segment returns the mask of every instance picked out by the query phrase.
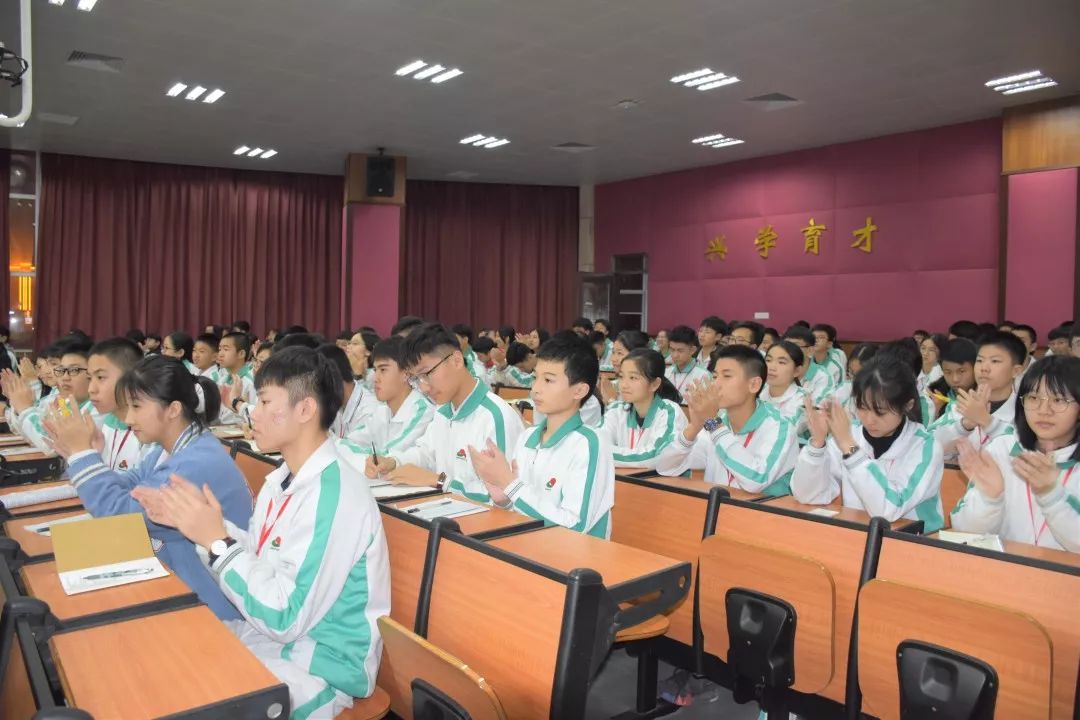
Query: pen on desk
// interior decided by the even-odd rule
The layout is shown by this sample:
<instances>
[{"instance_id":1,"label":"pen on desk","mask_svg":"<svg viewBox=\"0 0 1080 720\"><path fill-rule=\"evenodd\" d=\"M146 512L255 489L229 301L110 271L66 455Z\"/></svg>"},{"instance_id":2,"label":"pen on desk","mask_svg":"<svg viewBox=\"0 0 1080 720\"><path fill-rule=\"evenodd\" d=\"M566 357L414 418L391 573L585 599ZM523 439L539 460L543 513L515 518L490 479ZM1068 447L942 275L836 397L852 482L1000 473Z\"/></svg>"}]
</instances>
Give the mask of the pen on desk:
<instances>
[{"instance_id":1,"label":"pen on desk","mask_svg":"<svg viewBox=\"0 0 1080 720\"><path fill-rule=\"evenodd\" d=\"M82 578L83 581L110 579L147 574L154 572L153 568L140 568L118 571L113 571L104 573L89 575Z\"/></svg>"},{"instance_id":2,"label":"pen on desk","mask_svg":"<svg viewBox=\"0 0 1080 720\"><path fill-rule=\"evenodd\" d=\"M429 508L452 504L453 500L447 500L436 503L426 504L419 506L406 510L406 514L413 514Z\"/></svg>"},{"instance_id":3,"label":"pen on desk","mask_svg":"<svg viewBox=\"0 0 1080 720\"><path fill-rule=\"evenodd\" d=\"M376 448L373 442L371 443L372 455L373 461L377 468L379 460L377 453Z\"/></svg>"}]
</instances>

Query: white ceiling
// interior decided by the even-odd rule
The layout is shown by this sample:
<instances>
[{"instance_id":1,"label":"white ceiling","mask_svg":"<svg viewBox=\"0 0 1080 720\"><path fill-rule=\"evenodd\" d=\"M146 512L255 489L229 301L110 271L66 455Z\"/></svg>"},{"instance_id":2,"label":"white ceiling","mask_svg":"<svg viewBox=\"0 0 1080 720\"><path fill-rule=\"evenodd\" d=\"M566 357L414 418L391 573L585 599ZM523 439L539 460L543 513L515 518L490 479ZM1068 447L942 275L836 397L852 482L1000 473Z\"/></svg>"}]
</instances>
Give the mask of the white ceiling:
<instances>
[{"instance_id":1,"label":"white ceiling","mask_svg":"<svg viewBox=\"0 0 1080 720\"><path fill-rule=\"evenodd\" d=\"M1080 91L1080 3L1075 0L366 0L100 0L92 14L34 0L35 111L79 116L71 128L34 119L20 130L0 129L0 146L173 163L341 174L345 155L385 146L390 153L408 155L411 178L443 179L455 171L476 172L475 181L562 184L602 182L998 115L1004 106L1068 95ZM1004 97L983 87L988 79L1035 68L1060 81L1056 88ZM465 75L441 85L395 77L394 70L418 57L465 70ZM701 93L669 83L669 77L705 66L743 78L741 83ZM73 49L125 58L124 70L117 75L64 66ZM214 106L167 98L164 90L180 81L228 91ZM742 101L772 91L805 101L783 111L765 112ZM0 41L17 48L16 0L0 0ZM459 140L476 132L508 137L512 144L490 151L459 145ZM715 150L691 145L692 138L715 133L743 138L746 144ZM241 143L279 150L272 160L235 159L230 153ZM593 144L597 150L575 155L549 149L563 141ZM10 115L17 106L16 92L0 87L0 104ZM612 107L626 97L642 103L629 111Z\"/></svg>"}]
</instances>

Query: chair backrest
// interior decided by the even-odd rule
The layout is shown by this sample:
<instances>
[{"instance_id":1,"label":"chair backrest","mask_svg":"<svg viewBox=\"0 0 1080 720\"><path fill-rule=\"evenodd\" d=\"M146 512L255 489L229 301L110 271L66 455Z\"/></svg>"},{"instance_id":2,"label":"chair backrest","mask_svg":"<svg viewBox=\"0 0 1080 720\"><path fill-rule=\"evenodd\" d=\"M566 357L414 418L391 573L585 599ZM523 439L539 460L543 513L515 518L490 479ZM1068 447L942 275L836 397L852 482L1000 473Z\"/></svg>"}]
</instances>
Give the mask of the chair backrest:
<instances>
[{"instance_id":1,"label":"chair backrest","mask_svg":"<svg viewBox=\"0 0 1080 720\"><path fill-rule=\"evenodd\" d=\"M253 497L257 497L265 481L267 475L280 465L282 462L254 452L248 448L234 443L233 450L233 459L244 476Z\"/></svg>"},{"instance_id":2,"label":"chair backrest","mask_svg":"<svg viewBox=\"0 0 1080 720\"><path fill-rule=\"evenodd\" d=\"M399 510L380 503L383 527L386 537L391 568L391 618L404 627L414 630L416 613L429 535L427 524Z\"/></svg>"},{"instance_id":3,"label":"chair backrest","mask_svg":"<svg viewBox=\"0 0 1080 720\"><path fill-rule=\"evenodd\" d=\"M863 694L862 711L884 720L900 720L900 688L897 658L901 643L908 641L926 643L977 659L992 667L997 677L997 695L994 715L998 718L1048 718L1050 713L1052 652L1050 639L1044 627L1030 616L1019 611L886 580L876 579L865 584L859 595L858 635L859 684Z\"/></svg>"},{"instance_id":4,"label":"chair backrest","mask_svg":"<svg viewBox=\"0 0 1080 720\"><path fill-rule=\"evenodd\" d=\"M884 534L874 577L977 603L988 603L1029 616L1042 626L1049 635L1053 649L1052 716L1054 720L1071 720L1073 716L1080 661L1080 627L1074 610L1080 593L1080 568L947 543L924 537L889 531ZM982 626L988 634L998 634L998 629L993 626Z\"/></svg>"},{"instance_id":5,"label":"chair backrest","mask_svg":"<svg viewBox=\"0 0 1080 720\"><path fill-rule=\"evenodd\" d=\"M528 399L531 393L531 389L525 388L502 386L496 386L495 391L498 396L505 400Z\"/></svg>"},{"instance_id":6,"label":"chair backrest","mask_svg":"<svg viewBox=\"0 0 1080 720\"><path fill-rule=\"evenodd\" d=\"M747 502L724 498L719 501L715 525L715 535L729 539L795 555L812 561L824 568L833 583L834 607L832 642L833 669L829 683L816 693L842 704L845 700L849 649L854 612L867 536L867 527L831 518L819 517L772 506L768 503ZM800 678L798 687L803 686L802 673L810 668L796 663L796 675Z\"/></svg>"},{"instance_id":7,"label":"chair backrest","mask_svg":"<svg viewBox=\"0 0 1080 720\"><path fill-rule=\"evenodd\" d=\"M377 685L390 695L392 708L396 715L406 720L413 719L413 702L412 683L414 679L421 679L438 690L467 712L472 720L506 720L506 715L494 690L484 678L462 661L409 630L389 617L383 616L378 621L383 644L383 650Z\"/></svg>"},{"instance_id":8,"label":"chair backrest","mask_svg":"<svg viewBox=\"0 0 1080 720\"><path fill-rule=\"evenodd\" d=\"M9 605L5 602L0 613L0 718L31 718L37 709L22 652L16 633L15 620Z\"/></svg>"},{"instance_id":9,"label":"chair backrest","mask_svg":"<svg viewBox=\"0 0 1080 720\"><path fill-rule=\"evenodd\" d=\"M969 481L959 468L948 464L943 471L940 492L946 528L951 527L951 512L966 493Z\"/></svg>"},{"instance_id":10,"label":"chair backrest","mask_svg":"<svg viewBox=\"0 0 1080 720\"><path fill-rule=\"evenodd\" d=\"M715 534L702 542L699 564L698 599L700 624L705 652L727 661L729 646L728 617L726 598L730 590L746 589L782 600L794 609L796 620L794 643L794 690L812 694L819 693L829 685L835 670L833 641L835 634L835 590L832 576L822 563L810 557Z\"/></svg>"}]
</instances>

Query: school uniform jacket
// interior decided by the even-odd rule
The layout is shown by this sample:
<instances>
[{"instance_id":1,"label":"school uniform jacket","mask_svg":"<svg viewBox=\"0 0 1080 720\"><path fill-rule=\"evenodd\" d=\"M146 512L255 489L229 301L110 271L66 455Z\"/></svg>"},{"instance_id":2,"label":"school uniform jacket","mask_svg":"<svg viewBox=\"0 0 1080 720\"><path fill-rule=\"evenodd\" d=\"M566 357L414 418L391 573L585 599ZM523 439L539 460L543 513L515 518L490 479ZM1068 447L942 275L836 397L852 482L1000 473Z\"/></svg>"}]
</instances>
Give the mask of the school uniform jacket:
<instances>
[{"instance_id":1,"label":"school uniform jacket","mask_svg":"<svg viewBox=\"0 0 1080 720\"><path fill-rule=\"evenodd\" d=\"M951 514L952 528L961 531L998 534L1005 539L1051 548L1080 552L1080 471L1072 457L1077 447L1076 443L1053 452L1059 471L1059 477L1054 489L1043 495L1037 494L1013 471L1012 459L1023 451L1014 436L1001 436L992 441L983 449L1001 469L1004 480L1004 492L999 498L989 499L970 481L966 493Z\"/></svg>"},{"instance_id":2,"label":"school uniform jacket","mask_svg":"<svg viewBox=\"0 0 1080 720\"><path fill-rule=\"evenodd\" d=\"M935 364L929 373L921 371L917 378L917 387L920 394L924 394L928 392L928 387L943 377L943 372L940 366Z\"/></svg>"},{"instance_id":3,"label":"school uniform jacket","mask_svg":"<svg viewBox=\"0 0 1080 720\"><path fill-rule=\"evenodd\" d=\"M17 415L10 410L8 420L10 429L24 438L29 444L42 451L49 453L53 452L52 443L47 434L44 427L44 421L50 409L56 405L60 397L58 393L51 393L40 401ZM99 428L102 426L104 418L94 407L91 401L87 400L78 406L80 411L89 414Z\"/></svg>"},{"instance_id":4,"label":"school uniform jacket","mask_svg":"<svg viewBox=\"0 0 1080 720\"><path fill-rule=\"evenodd\" d=\"M395 413L391 413L389 405L379 402L364 424L349 434L342 444L349 452L362 456L361 463L371 454L373 444L378 455L388 455L393 452L406 450L414 446L426 431L432 420L436 407L419 391L413 389ZM350 454L343 453L347 460Z\"/></svg>"},{"instance_id":5,"label":"school uniform jacket","mask_svg":"<svg viewBox=\"0 0 1080 720\"><path fill-rule=\"evenodd\" d=\"M535 381L535 376L531 373L527 373L512 365L508 365L504 368L492 367L488 374L489 385L500 385L508 387L527 388L532 388Z\"/></svg>"},{"instance_id":6,"label":"school uniform jacket","mask_svg":"<svg viewBox=\"0 0 1080 720\"><path fill-rule=\"evenodd\" d=\"M809 367L804 377L801 382L801 386L810 394L815 404L818 404L832 393L834 388L834 383L830 374L825 366L817 364L812 358Z\"/></svg>"},{"instance_id":7,"label":"school uniform jacket","mask_svg":"<svg viewBox=\"0 0 1080 720\"><path fill-rule=\"evenodd\" d=\"M610 538L611 526L610 512L614 502L614 469L611 446L602 434L584 424L576 413L546 440L542 441L547 421L521 434L510 457L517 463L518 477L504 490L514 509L531 517L604 539Z\"/></svg>"},{"instance_id":8,"label":"school uniform jacket","mask_svg":"<svg viewBox=\"0 0 1080 720\"><path fill-rule=\"evenodd\" d=\"M792 424L798 436L804 435L807 430L807 424L804 403L807 392L798 384L793 382L782 395L775 397L771 396L768 387L764 388L759 396L760 400L776 408L782 417Z\"/></svg>"},{"instance_id":9,"label":"school uniform jacket","mask_svg":"<svg viewBox=\"0 0 1080 720\"><path fill-rule=\"evenodd\" d=\"M977 427L969 432L962 425L962 417L956 408L956 400L951 401L942 413L942 417L930 425L929 429L941 445L945 455L956 457L956 442L962 438L967 438L976 451L1000 436L1012 436L1015 432L1014 420L1017 396L1014 392L991 416L991 424L988 430Z\"/></svg>"},{"instance_id":10,"label":"school uniform jacket","mask_svg":"<svg viewBox=\"0 0 1080 720\"><path fill-rule=\"evenodd\" d=\"M613 350L613 341L607 338L604 343L604 351L602 356L599 360L599 370L609 372L614 370L611 359L611 355Z\"/></svg>"},{"instance_id":11,"label":"school uniform jacket","mask_svg":"<svg viewBox=\"0 0 1080 720\"><path fill-rule=\"evenodd\" d=\"M607 407L602 426L602 433L612 447L615 465L654 469L660 452L675 439L676 435L682 433L687 423L686 415L675 402L655 396L644 418L640 417L634 405L623 401L616 401Z\"/></svg>"},{"instance_id":12,"label":"school uniform jacket","mask_svg":"<svg viewBox=\"0 0 1080 720\"><path fill-rule=\"evenodd\" d=\"M257 402L258 398L253 379L242 370L234 374L222 367L211 377L217 385L232 385L235 377L240 396L244 404L248 406L254 406ZM248 420L244 412L244 406L238 406L239 412L235 411L223 402L217 421L221 425L240 425Z\"/></svg>"},{"instance_id":13,"label":"school uniform jacket","mask_svg":"<svg viewBox=\"0 0 1080 720\"><path fill-rule=\"evenodd\" d=\"M325 681L331 689L353 697L368 697L374 690L382 646L376 619L390 611L390 581L387 545L377 505L364 478L341 460L330 438L294 472L284 464L267 475L248 523L226 523L228 535L238 541L208 567L224 595L237 607L245 622L277 645L276 656ZM200 548L203 563L208 563L208 555Z\"/></svg>"},{"instance_id":14,"label":"school uniform jacket","mask_svg":"<svg viewBox=\"0 0 1080 720\"><path fill-rule=\"evenodd\" d=\"M687 441L683 433L677 434L675 441L665 447L657 461L656 469L665 476L679 476L689 470L704 469L705 481L721 485L736 487L746 491L774 496L789 494L788 486L798 450L794 428L775 407L759 400L755 411L737 434L731 429L724 411L720 416L722 426L710 435L704 429L693 442Z\"/></svg>"},{"instance_id":15,"label":"school uniform jacket","mask_svg":"<svg viewBox=\"0 0 1080 720\"><path fill-rule=\"evenodd\" d=\"M829 376L830 384L834 387L840 384L846 376L846 368L830 350L823 363L818 363L815 358L811 357L811 367L817 366L818 369L825 372Z\"/></svg>"},{"instance_id":16,"label":"school uniform jacket","mask_svg":"<svg viewBox=\"0 0 1080 720\"><path fill-rule=\"evenodd\" d=\"M357 382L345 404L339 411L330 428L331 436L339 439L343 439L364 427L368 422L380 404L373 392L367 390L362 383Z\"/></svg>"},{"instance_id":17,"label":"school uniform jacket","mask_svg":"<svg viewBox=\"0 0 1080 720\"><path fill-rule=\"evenodd\" d=\"M602 427L605 414L600 402L595 395L590 394L580 408L579 413L584 424L588 427L598 430ZM533 420L533 425L539 425L546 420L546 415L535 409L535 404L530 395L530 401L534 403Z\"/></svg>"},{"instance_id":18,"label":"school uniform jacket","mask_svg":"<svg viewBox=\"0 0 1080 720\"><path fill-rule=\"evenodd\" d=\"M108 413L103 418L101 429L104 440L104 444L101 456L104 463L110 470L124 471L133 469L155 445L143 446L130 428L113 413Z\"/></svg>"},{"instance_id":19,"label":"school uniform jacket","mask_svg":"<svg viewBox=\"0 0 1080 720\"><path fill-rule=\"evenodd\" d=\"M801 503L821 505L831 503L840 495L844 506L864 510L872 516L881 516L890 521L906 518L924 521L924 533L939 531L944 524L940 496L940 487L943 470L942 448L931 433L920 424L905 420L905 426L888 450L879 458L874 458L873 450L858 423L853 423L852 432L857 448L856 452L846 459L832 437L827 440L824 448L816 448L808 444L800 451L791 482L791 492Z\"/></svg>"},{"instance_id":20,"label":"school uniform jacket","mask_svg":"<svg viewBox=\"0 0 1080 720\"><path fill-rule=\"evenodd\" d=\"M471 393L455 412L450 402L438 407L433 414L431 423L412 448L393 450L388 454L399 465L414 464L437 473L445 473L447 490L481 503L491 501L486 487L474 471L468 451L469 445L482 451L490 438L504 454L511 451L523 429L522 417L503 400L490 391L478 380Z\"/></svg>"},{"instance_id":21,"label":"school uniform jacket","mask_svg":"<svg viewBox=\"0 0 1080 720\"><path fill-rule=\"evenodd\" d=\"M208 484L221 506L225 519L245 527L253 509L250 490L242 474L220 441L210 432L199 432L193 424L180 435L171 455L158 445L130 470L111 470L98 452L90 450L69 457L68 474L86 509L95 517L144 512L142 506L130 496L131 490L138 486L158 488L168 483L170 475L174 473L198 485ZM196 554L195 545L176 529L155 524L147 518L146 523L157 556L176 573L221 620L240 619L240 613L225 597Z\"/></svg>"},{"instance_id":22,"label":"school uniform jacket","mask_svg":"<svg viewBox=\"0 0 1080 720\"><path fill-rule=\"evenodd\" d=\"M665 375L675 386L678 391L684 396L689 388L696 382L703 379L708 380L713 379L707 368L692 361L685 367L679 368L673 364L665 368Z\"/></svg>"}]
</instances>

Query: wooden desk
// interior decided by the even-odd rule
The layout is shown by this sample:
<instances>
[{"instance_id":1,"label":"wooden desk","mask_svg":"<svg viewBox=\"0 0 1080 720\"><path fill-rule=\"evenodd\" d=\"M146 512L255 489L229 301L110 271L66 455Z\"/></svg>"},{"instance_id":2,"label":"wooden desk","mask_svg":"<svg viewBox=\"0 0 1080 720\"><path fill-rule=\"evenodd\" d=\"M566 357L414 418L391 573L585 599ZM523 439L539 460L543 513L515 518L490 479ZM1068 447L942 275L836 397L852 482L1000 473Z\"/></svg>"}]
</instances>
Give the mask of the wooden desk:
<instances>
[{"instance_id":1,"label":"wooden desk","mask_svg":"<svg viewBox=\"0 0 1080 720\"><path fill-rule=\"evenodd\" d=\"M107 625L55 634L49 644L68 703L99 718L159 718L199 708L209 717L288 717L289 711L288 689L203 605ZM280 712L272 712L274 703L281 706ZM242 698L235 704L224 704Z\"/></svg>"},{"instance_id":2,"label":"wooden desk","mask_svg":"<svg viewBox=\"0 0 1080 720\"><path fill-rule=\"evenodd\" d=\"M559 526L552 526L543 529L493 540L489 544L565 573L577 568L589 568L600 574L615 603L625 603L658 593L659 595L624 609L616 616L616 628L629 627L655 615L668 611L686 596L690 585L691 562L676 560L633 547L597 538Z\"/></svg>"},{"instance_id":3,"label":"wooden desk","mask_svg":"<svg viewBox=\"0 0 1080 720\"><path fill-rule=\"evenodd\" d=\"M0 448L8 448L28 446L26 439L19 435L8 433L0 434Z\"/></svg>"},{"instance_id":4,"label":"wooden desk","mask_svg":"<svg viewBox=\"0 0 1080 720\"><path fill-rule=\"evenodd\" d=\"M11 517L20 517L32 515L45 514L73 508L82 508L81 498L76 497L69 499L37 504L6 510ZM35 483L7 487L0 489L0 502L4 495L30 490L44 489L70 484L66 481L53 481L55 482Z\"/></svg>"},{"instance_id":5,"label":"wooden desk","mask_svg":"<svg viewBox=\"0 0 1080 720\"><path fill-rule=\"evenodd\" d=\"M12 457L4 458L8 464L16 464L20 462L35 460L40 460L48 458L55 457L55 454L38 451L37 452L17 455ZM15 448L21 446L0 446L0 449L6 450Z\"/></svg>"},{"instance_id":6,"label":"wooden desk","mask_svg":"<svg viewBox=\"0 0 1080 720\"><path fill-rule=\"evenodd\" d=\"M133 612L150 604L173 606L194 604L198 602L197 597L174 573L166 577L68 596L61 586L57 573L55 561L25 564L19 571L27 594L46 603L52 612L65 627L89 624L93 616L116 613Z\"/></svg>"},{"instance_id":7,"label":"wooden desk","mask_svg":"<svg viewBox=\"0 0 1080 720\"><path fill-rule=\"evenodd\" d=\"M838 503L826 505L811 505L800 503L792 496L783 496L774 498L766 498L762 501L773 507L779 507L804 513L811 514L813 510L825 509L837 512L836 516L829 516L833 519L868 526L872 518L867 512L842 506ZM906 518L901 518L889 524L892 530L902 530L917 522Z\"/></svg>"},{"instance_id":8,"label":"wooden desk","mask_svg":"<svg viewBox=\"0 0 1080 720\"><path fill-rule=\"evenodd\" d=\"M1080 553L1076 553L1037 546L1031 544L1002 539L1001 542L1005 549L1005 554L1019 556L1052 563L1080 568ZM940 539L937 532L927 536L935 540Z\"/></svg>"},{"instance_id":9,"label":"wooden desk","mask_svg":"<svg viewBox=\"0 0 1080 720\"><path fill-rule=\"evenodd\" d=\"M692 470L689 478L683 477L672 477L661 475L655 471L638 468L620 466L616 468L616 479L625 479L638 482L661 489L674 489L682 491L687 491L707 497L712 488L718 485L704 481L704 470ZM734 499L749 501L756 501L767 497L759 493L752 493L733 486L725 487Z\"/></svg>"},{"instance_id":10,"label":"wooden desk","mask_svg":"<svg viewBox=\"0 0 1080 720\"><path fill-rule=\"evenodd\" d=\"M540 528L544 525L543 521L535 519L523 514L490 506L486 512L479 513L452 518L459 526L463 534L483 539ZM385 504L399 510L415 505L443 498L451 498L477 505L481 505L465 498L450 494L442 494L404 500Z\"/></svg>"},{"instance_id":11,"label":"wooden desk","mask_svg":"<svg viewBox=\"0 0 1080 720\"><path fill-rule=\"evenodd\" d=\"M85 509L80 508L52 514L46 519L35 517L12 519L3 524L4 533L10 538L18 542L23 552L31 558L49 555L53 554L53 545L51 536L44 536L26 529L26 525L32 525L79 515L86 513Z\"/></svg>"}]
</instances>

